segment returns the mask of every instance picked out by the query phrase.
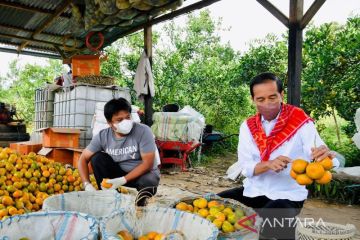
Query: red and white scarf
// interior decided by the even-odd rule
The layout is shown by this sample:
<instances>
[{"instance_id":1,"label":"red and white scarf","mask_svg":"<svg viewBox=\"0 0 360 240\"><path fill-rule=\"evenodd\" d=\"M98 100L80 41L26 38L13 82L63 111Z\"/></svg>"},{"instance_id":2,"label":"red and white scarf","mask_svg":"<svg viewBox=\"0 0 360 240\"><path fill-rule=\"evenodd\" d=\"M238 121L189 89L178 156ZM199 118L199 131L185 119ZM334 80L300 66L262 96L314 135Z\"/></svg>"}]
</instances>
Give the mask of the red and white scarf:
<instances>
[{"instance_id":1,"label":"red and white scarf","mask_svg":"<svg viewBox=\"0 0 360 240\"><path fill-rule=\"evenodd\" d=\"M287 104L282 104L281 108L281 112L275 125L269 136L266 136L265 132L262 126L261 119L261 114L257 113L256 115L251 117L247 120L247 124L249 128L255 142L260 152L261 161L268 161L271 153L279 147L286 141L292 137L300 128L302 126L306 123L313 120L301 109L297 107Z\"/></svg>"}]
</instances>

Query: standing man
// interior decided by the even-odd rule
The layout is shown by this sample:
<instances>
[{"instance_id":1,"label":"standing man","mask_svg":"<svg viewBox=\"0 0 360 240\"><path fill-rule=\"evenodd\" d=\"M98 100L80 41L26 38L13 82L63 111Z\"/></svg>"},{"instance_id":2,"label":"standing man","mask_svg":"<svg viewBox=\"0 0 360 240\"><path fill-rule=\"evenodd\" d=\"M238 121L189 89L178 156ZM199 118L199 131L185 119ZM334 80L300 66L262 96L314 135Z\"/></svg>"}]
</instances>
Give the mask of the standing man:
<instances>
[{"instance_id":1,"label":"standing man","mask_svg":"<svg viewBox=\"0 0 360 240\"><path fill-rule=\"evenodd\" d=\"M252 100L257 110L257 114L251 117L241 124L239 133L238 156L238 161L228 169L228 176L233 179L240 174L246 177L243 183L243 187L232 189L219 193L220 197L234 199L255 209L264 220L263 230L260 235L267 239L295 239L295 230L293 226L278 228L274 228L274 218L281 222L285 218L294 218L299 214L308 194L307 189L290 177L291 161L298 158L308 161L314 160L319 161L328 156L332 158L334 157L321 139L312 120L302 109L283 103L284 92L281 80L272 73L262 73L251 80L250 89ZM338 161L334 158L334 165L339 165ZM287 221L284 225L289 225Z\"/></svg>"},{"instance_id":2,"label":"standing man","mask_svg":"<svg viewBox=\"0 0 360 240\"><path fill-rule=\"evenodd\" d=\"M146 192L150 192L152 195L156 193L160 178L160 172L157 165L154 160L156 148L154 137L149 127L140 123L136 123L130 118L131 114L131 106L129 102L125 98L113 99L106 103L104 107L104 115L110 127L102 130L98 134L94 136L90 143L83 152L79 160L79 172L86 192L87 191L95 191L89 180L88 163L90 160L98 187L101 189L101 183L104 178L109 178L108 183L112 184L111 189L116 189L121 186L135 187L140 193L138 205L145 206Z\"/></svg>"}]
</instances>

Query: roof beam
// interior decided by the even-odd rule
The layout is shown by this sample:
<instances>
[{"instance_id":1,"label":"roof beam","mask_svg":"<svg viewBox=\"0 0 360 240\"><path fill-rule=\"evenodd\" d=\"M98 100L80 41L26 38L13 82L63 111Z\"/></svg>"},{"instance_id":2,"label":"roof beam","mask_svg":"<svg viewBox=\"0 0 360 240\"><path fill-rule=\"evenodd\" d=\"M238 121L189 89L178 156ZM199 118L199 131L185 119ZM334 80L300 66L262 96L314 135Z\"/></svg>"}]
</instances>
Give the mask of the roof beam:
<instances>
[{"instance_id":1,"label":"roof beam","mask_svg":"<svg viewBox=\"0 0 360 240\"><path fill-rule=\"evenodd\" d=\"M5 1L4 0L0 0L0 6L17 9L18 10L26 11L35 13L39 13L48 15L52 15L56 12L55 11L43 9L27 6L18 3ZM61 13L61 17L66 18L70 18L71 16L72 15L68 14L63 13L62 15Z\"/></svg>"},{"instance_id":2,"label":"roof beam","mask_svg":"<svg viewBox=\"0 0 360 240\"><path fill-rule=\"evenodd\" d=\"M51 42L43 40L29 38L15 35L10 34L6 34L0 33L0 37L8 38L13 39L11 38L16 39L17 39L30 42L36 42L40 43L47 44L53 47L53 45L59 46L62 47L62 45L60 44L58 44Z\"/></svg>"},{"instance_id":3,"label":"roof beam","mask_svg":"<svg viewBox=\"0 0 360 240\"><path fill-rule=\"evenodd\" d=\"M52 46L55 48L62 58L62 59L66 59L67 57L64 52L60 49L61 48L55 45Z\"/></svg>"},{"instance_id":4,"label":"roof beam","mask_svg":"<svg viewBox=\"0 0 360 240\"><path fill-rule=\"evenodd\" d=\"M288 17L287 17L277 8L271 3L267 0L256 0L265 8L274 16L282 23L288 28L289 28L289 21Z\"/></svg>"},{"instance_id":5,"label":"roof beam","mask_svg":"<svg viewBox=\"0 0 360 240\"><path fill-rule=\"evenodd\" d=\"M31 37L32 38L40 33L47 27L57 18L62 14L65 9L69 6L72 1L70 0L65 0L56 10L54 14L41 26L35 30ZM30 42L26 41L22 43L18 49L18 53L19 52L24 48L26 47L26 45Z\"/></svg>"},{"instance_id":6,"label":"roof beam","mask_svg":"<svg viewBox=\"0 0 360 240\"><path fill-rule=\"evenodd\" d=\"M36 52L28 51L22 51L21 54L26 55L34 56L39 57L43 57L57 59L61 59L61 56L53 54L45 53ZM18 54L17 50L15 49L4 48L0 47L0 51L2 52L6 52L11 53Z\"/></svg>"},{"instance_id":7,"label":"roof beam","mask_svg":"<svg viewBox=\"0 0 360 240\"><path fill-rule=\"evenodd\" d=\"M315 0L308 10L307 11L301 20L300 24L300 28L303 29L304 29L314 16L325 2L327 0Z\"/></svg>"},{"instance_id":8,"label":"roof beam","mask_svg":"<svg viewBox=\"0 0 360 240\"><path fill-rule=\"evenodd\" d=\"M115 40L120 38L138 31L150 26L169 20L170 20L179 16L208 6L222 0L204 0L200 1L190 5L171 12L167 14L161 16L148 21L143 24L141 24L136 27L130 29L119 36L118 37L117 35ZM114 41L114 39L109 39L109 43L110 42Z\"/></svg>"},{"instance_id":9,"label":"roof beam","mask_svg":"<svg viewBox=\"0 0 360 240\"><path fill-rule=\"evenodd\" d=\"M18 27L6 25L0 23L0 28L4 28L17 31L21 31L27 33L31 33L29 34L33 33L33 31L26 29ZM46 33L43 32L40 34L45 36L52 37L65 37L62 35L58 35ZM77 41L76 46L78 46L82 45L81 40L74 38L73 41Z\"/></svg>"},{"instance_id":10,"label":"roof beam","mask_svg":"<svg viewBox=\"0 0 360 240\"><path fill-rule=\"evenodd\" d=\"M6 25L0 23L0 28L6 28L10 30L19 31L21 31L27 33L33 33L33 31L27 29L14 26ZM40 33L46 36L53 37L64 37L61 35L51 34L47 33Z\"/></svg>"}]
</instances>

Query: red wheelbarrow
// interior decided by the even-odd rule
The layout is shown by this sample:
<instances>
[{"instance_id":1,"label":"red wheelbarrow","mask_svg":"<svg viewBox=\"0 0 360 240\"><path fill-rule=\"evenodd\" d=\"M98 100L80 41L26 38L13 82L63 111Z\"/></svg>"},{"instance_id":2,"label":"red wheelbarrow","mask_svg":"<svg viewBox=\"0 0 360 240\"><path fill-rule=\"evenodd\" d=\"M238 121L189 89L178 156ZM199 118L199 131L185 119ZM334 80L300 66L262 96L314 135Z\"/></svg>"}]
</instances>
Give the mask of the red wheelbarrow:
<instances>
[{"instance_id":1,"label":"red wheelbarrow","mask_svg":"<svg viewBox=\"0 0 360 240\"><path fill-rule=\"evenodd\" d=\"M186 171L188 170L186 166L187 164L191 165L191 162L188 156L193 151L201 145L201 143L188 142L174 141L164 141L156 140L156 143L159 150L160 160L161 160L161 164L175 164L180 166L181 167L181 171Z\"/></svg>"}]
</instances>

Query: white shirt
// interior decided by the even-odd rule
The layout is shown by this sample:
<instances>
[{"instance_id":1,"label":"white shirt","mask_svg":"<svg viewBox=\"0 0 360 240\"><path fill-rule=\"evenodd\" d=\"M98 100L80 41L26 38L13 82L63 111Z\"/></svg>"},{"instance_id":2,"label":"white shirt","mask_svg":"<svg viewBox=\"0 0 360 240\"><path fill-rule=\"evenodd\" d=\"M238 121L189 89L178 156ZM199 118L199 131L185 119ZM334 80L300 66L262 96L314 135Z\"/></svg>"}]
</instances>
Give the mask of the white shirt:
<instances>
[{"instance_id":1,"label":"white shirt","mask_svg":"<svg viewBox=\"0 0 360 240\"><path fill-rule=\"evenodd\" d=\"M238 152L238 161L228 169L228 177L232 179L236 178L240 173L246 177L243 183L244 189L244 196L253 197L264 195L270 199L274 200L279 199L287 199L293 201L302 201L306 199L308 193L305 187L298 184L295 180L290 177L291 164L286 168L278 173L271 170L256 176L254 174L255 165L261 161L259 149L254 141L246 121L240 125ZM311 121L305 124L287 141L270 154L270 161L281 155L286 156L294 160L300 158L310 162L311 160L311 148L314 147L314 138L317 147L325 144L320 137L313 122ZM262 118L262 122L263 128L267 136L268 136L275 125L278 117L271 121L267 121ZM333 159L334 166L338 168L339 164L337 159Z\"/></svg>"},{"instance_id":2,"label":"white shirt","mask_svg":"<svg viewBox=\"0 0 360 240\"><path fill-rule=\"evenodd\" d=\"M143 100L143 95L151 94L151 97L154 97L155 93L154 81L151 67L149 59L146 54L144 50L143 52L138 65L137 68L134 80L134 88L136 92L137 97L141 100Z\"/></svg>"}]
</instances>

